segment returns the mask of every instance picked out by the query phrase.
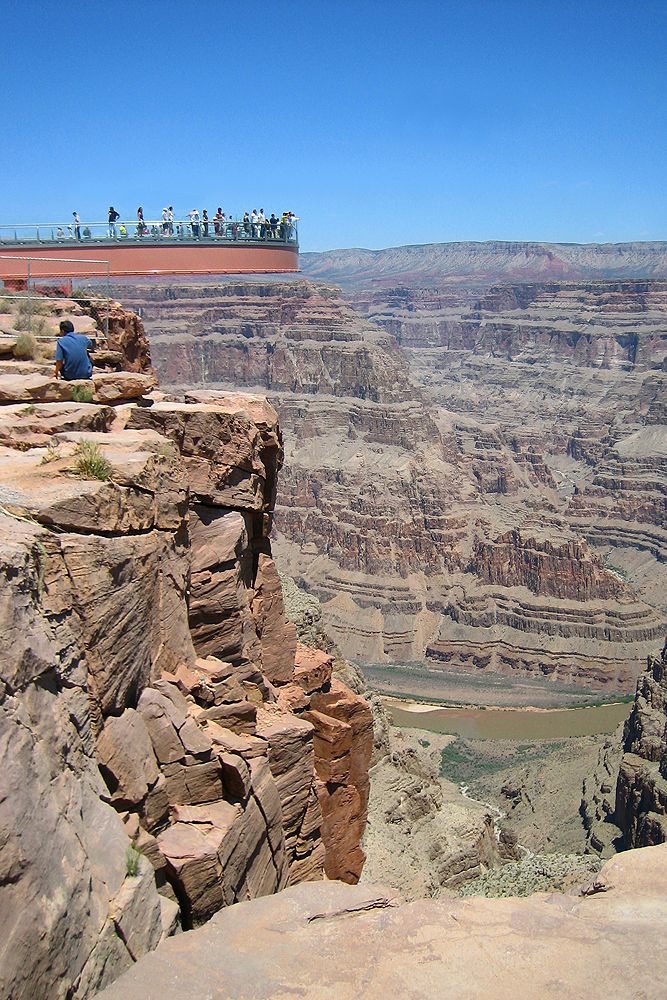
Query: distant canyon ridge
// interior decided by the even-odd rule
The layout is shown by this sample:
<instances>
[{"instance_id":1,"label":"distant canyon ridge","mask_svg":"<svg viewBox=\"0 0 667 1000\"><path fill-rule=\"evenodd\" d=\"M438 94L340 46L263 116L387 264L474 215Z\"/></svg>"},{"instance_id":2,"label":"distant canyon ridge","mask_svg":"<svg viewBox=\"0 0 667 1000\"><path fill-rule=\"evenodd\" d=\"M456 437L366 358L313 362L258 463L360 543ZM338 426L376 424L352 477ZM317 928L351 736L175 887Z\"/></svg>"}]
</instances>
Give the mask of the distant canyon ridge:
<instances>
[{"instance_id":1,"label":"distant canyon ridge","mask_svg":"<svg viewBox=\"0 0 667 1000\"><path fill-rule=\"evenodd\" d=\"M287 453L276 511L275 550L281 566L321 600L327 628L347 656L367 663L429 661L433 668L537 677L590 689L630 692L646 657L660 650L667 630L667 392L667 243L576 246L540 244L488 243L407 247L381 251L345 250L302 255L304 280L216 278L186 283L124 282L114 292L143 317L161 384L180 388L242 388L268 395L280 413Z\"/></svg>"},{"instance_id":2,"label":"distant canyon ridge","mask_svg":"<svg viewBox=\"0 0 667 1000\"><path fill-rule=\"evenodd\" d=\"M346 288L356 289L363 285L376 287L398 284L405 286L439 286L444 283L485 284L504 281L586 280L667 278L667 241L646 242L575 244L533 242L488 241L412 245L378 250L360 249L340 249L317 253L301 253L301 272L311 280L332 282Z\"/></svg>"}]
</instances>

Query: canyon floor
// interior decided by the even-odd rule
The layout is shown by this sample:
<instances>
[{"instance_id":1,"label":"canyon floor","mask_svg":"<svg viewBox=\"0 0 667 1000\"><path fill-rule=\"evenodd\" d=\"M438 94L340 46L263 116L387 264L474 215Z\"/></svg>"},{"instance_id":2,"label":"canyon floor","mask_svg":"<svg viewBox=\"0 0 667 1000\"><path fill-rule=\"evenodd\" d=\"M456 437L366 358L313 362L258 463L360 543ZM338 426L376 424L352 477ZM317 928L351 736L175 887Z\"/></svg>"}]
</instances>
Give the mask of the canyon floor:
<instances>
[{"instance_id":1,"label":"canyon floor","mask_svg":"<svg viewBox=\"0 0 667 1000\"><path fill-rule=\"evenodd\" d=\"M363 671L370 684L378 693L404 700L413 699L438 705L468 705L551 708L598 704L608 700L618 700L617 694L604 694L578 686L566 685L531 677L513 678L489 671L470 673L452 669L439 669L428 661L405 664L363 664Z\"/></svg>"}]
</instances>

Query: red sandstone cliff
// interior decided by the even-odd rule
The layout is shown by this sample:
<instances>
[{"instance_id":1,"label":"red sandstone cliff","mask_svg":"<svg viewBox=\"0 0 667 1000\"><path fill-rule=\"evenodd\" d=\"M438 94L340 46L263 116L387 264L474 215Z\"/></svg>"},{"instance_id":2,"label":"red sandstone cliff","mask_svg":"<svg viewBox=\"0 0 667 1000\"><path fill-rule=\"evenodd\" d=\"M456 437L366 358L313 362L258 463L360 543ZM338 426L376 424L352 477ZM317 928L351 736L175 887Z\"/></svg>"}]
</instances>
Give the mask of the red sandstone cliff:
<instances>
[{"instance_id":1,"label":"red sandstone cliff","mask_svg":"<svg viewBox=\"0 0 667 1000\"><path fill-rule=\"evenodd\" d=\"M186 404L141 398L152 384L151 376L129 373L94 374L90 389L100 402L72 402L73 383L52 382L47 371L5 365L0 377L0 518L2 522L0 628L3 644L0 731L5 750L0 805L5 838L0 846L4 877L0 895L0 993L15 998L90 997L167 934L206 921L219 907L275 891L286 885L328 875L356 882L365 858L359 846L366 818L372 725L368 704L332 678L330 657L300 649L283 612L281 589L268 541L283 443L275 411L261 398L241 395ZM83 441L95 447L98 475L77 468Z\"/></svg>"},{"instance_id":2,"label":"red sandstone cliff","mask_svg":"<svg viewBox=\"0 0 667 1000\"><path fill-rule=\"evenodd\" d=\"M585 542L573 541L559 545L546 540L524 538L516 528L492 540L478 540L475 545L470 567L484 583L499 584L505 587L523 586L537 594L580 600L613 598L623 590L622 581L604 569L599 558L595 556Z\"/></svg>"}]
</instances>

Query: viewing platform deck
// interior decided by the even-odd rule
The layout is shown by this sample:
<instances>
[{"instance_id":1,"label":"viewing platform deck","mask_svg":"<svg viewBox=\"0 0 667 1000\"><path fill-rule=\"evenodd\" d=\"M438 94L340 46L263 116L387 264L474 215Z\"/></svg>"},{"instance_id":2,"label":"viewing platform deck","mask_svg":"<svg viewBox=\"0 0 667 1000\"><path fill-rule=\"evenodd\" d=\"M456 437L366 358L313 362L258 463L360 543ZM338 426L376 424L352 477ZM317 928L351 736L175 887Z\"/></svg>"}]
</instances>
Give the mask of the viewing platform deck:
<instances>
[{"instance_id":1,"label":"viewing platform deck","mask_svg":"<svg viewBox=\"0 0 667 1000\"><path fill-rule=\"evenodd\" d=\"M213 223L194 226L189 222L173 222L173 233L164 230L161 223L146 223L148 231L139 236L137 224L116 224L116 236L110 236L108 223L83 223L78 226L54 224L23 226L0 226L0 277L6 285L20 287L35 279L175 275L293 273L299 270L298 234L295 223L272 226L250 225L231 220L215 232Z\"/></svg>"}]
</instances>

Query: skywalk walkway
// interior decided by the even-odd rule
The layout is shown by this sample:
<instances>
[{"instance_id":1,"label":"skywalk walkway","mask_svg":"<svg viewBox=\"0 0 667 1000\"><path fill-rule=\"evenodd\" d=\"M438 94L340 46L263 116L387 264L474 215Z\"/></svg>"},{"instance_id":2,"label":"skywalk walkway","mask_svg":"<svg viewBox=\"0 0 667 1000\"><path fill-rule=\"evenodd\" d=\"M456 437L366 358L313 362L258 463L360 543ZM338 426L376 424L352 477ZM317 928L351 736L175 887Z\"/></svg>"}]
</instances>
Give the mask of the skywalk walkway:
<instances>
[{"instance_id":1,"label":"skywalk walkway","mask_svg":"<svg viewBox=\"0 0 667 1000\"><path fill-rule=\"evenodd\" d=\"M165 230L162 222L145 222L142 231L136 223L119 222L115 224L115 235L110 235L109 223L81 223L77 225L52 223L15 226L0 225L0 277L5 283L18 287L32 279L110 276L191 275L297 272L299 268L298 232L295 221L256 225L228 219L223 226L174 220L171 230Z\"/></svg>"}]
</instances>

